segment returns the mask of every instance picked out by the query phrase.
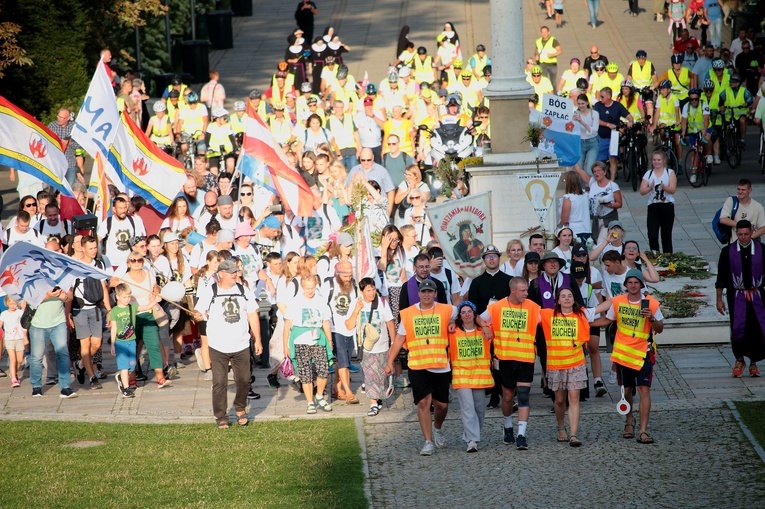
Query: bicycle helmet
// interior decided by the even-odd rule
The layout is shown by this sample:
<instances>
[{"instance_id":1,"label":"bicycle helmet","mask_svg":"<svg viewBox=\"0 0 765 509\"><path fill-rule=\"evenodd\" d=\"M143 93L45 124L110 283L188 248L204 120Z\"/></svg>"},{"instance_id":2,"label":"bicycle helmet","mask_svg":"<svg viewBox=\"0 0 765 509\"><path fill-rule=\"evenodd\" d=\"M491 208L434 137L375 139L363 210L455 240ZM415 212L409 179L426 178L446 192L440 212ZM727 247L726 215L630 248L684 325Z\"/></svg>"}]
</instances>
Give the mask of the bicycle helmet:
<instances>
[{"instance_id":1,"label":"bicycle helmet","mask_svg":"<svg viewBox=\"0 0 765 509\"><path fill-rule=\"evenodd\" d=\"M695 95L700 97L702 90L698 88L691 88L688 92L689 96L691 95Z\"/></svg>"},{"instance_id":2,"label":"bicycle helmet","mask_svg":"<svg viewBox=\"0 0 765 509\"><path fill-rule=\"evenodd\" d=\"M490 65L485 65L483 69L483 75L486 76L487 76L492 74L492 66Z\"/></svg>"},{"instance_id":3,"label":"bicycle helmet","mask_svg":"<svg viewBox=\"0 0 765 509\"><path fill-rule=\"evenodd\" d=\"M165 102L160 99L153 104L153 111L156 112L165 112L167 108L166 107Z\"/></svg>"},{"instance_id":4,"label":"bicycle helmet","mask_svg":"<svg viewBox=\"0 0 765 509\"><path fill-rule=\"evenodd\" d=\"M241 111L245 111L246 109L245 103L242 101L236 101L234 104L234 111L236 112Z\"/></svg>"},{"instance_id":5,"label":"bicycle helmet","mask_svg":"<svg viewBox=\"0 0 765 509\"><path fill-rule=\"evenodd\" d=\"M284 104L282 102L274 101L271 106L272 106L272 109L276 111L283 111L285 108Z\"/></svg>"},{"instance_id":6,"label":"bicycle helmet","mask_svg":"<svg viewBox=\"0 0 765 509\"><path fill-rule=\"evenodd\" d=\"M707 79L703 82L702 87L702 89L706 91L707 90L714 90L715 86L711 79Z\"/></svg>"},{"instance_id":7,"label":"bicycle helmet","mask_svg":"<svg viewBox=\"0 0 765 509\"><path fill-rule=\"evenodd\" d=\"M366 94L368 95L375 94L377 93L377 89L375 85L373 84L368 84L366 87Z\"/></svg>"},{"instance_id":8,"label":"bicycle helmet","mask_svg":"<svg viewBox=\"0 0 765 509\"><path fill-rule=\"evenodd\" d=\"M198 102L199 101L199 97L197 93L193 91L190 92L190 93L186 95L186 100L189 104L193 104Z\"/></svg>"},{"instance_id":9,"label":"bicycle helmet","mask_svg":"<svg viewBox=\"0 0 765 509\"><path fill-rule=\"evenodd\" d=\"M532 75L538 74L536 75L541 75L542 71L541 67L537 65L535 65L531 67L530 71Z\"/></svg>"},{"instance_id":10,"label":"bicycle helmet","mask_svg":"<svg viewBox=\"0 0 765 509\"><path fill-rule=\"evenodd\" d=\"M604 62L600 60L599 60L595 62L594 67L595 70L604 70L606 66Z\"/></svg>"},{"instance_id":11,"label":"bicycle helmet","mask_svg":"<svg viewBox=\"0 0 765 509\"><path fill-rule=\"evenodd\" d=\"M618 64L614 62L610 62L606 67L606 71L610 73L614 73L618 72L619 68Z\"/></svg>"},{"instance_id":12,"label":"bicycle helmet","mask_svg":"<svg viewBox=\"0 0 765 509\"><path fill-rule=\"evenodd\" d=\"M671 57L671 63L674 64L682 64L684 60L684 58L683 54L673 54Z\"/></svg>"},{"instance_id":13,"label":"bicycle helmet","mask_svg":"<svg viewBox=\"0 0 765 509\"><path fill-rule=\"evenodd\" d=\"M641 49L642 50L638 50L635 55L637 59L643 58L647 58L647 53L646 51Z\"/></svg>"},{"instance_id":14,"label":"bicycle helmet","mask_svg":"<svg viewBox=\"0 0 765 509\"><path fill-rule=\"evenodd\" d=\"M306 93L311 92L312 87L310 82L304 82L300 85L300 89L301 93Z\"/></svg>"},{"instance_id":15,"label":"bicycle helmet","mask_svg":"<svg viewBox=\"0 0 765 509\"><path fill-rule=\"evenodd\" d=\"M335 64L335 57L331 55L330 55L325 58L325 65Z\"/></svg>"},{"instance_id":16,"label":"bicycle helmet","mask_svg":"<svg viewBox=\"0 0 765 509\"><path fill-rule=\"evenodd\" d=\"M468 78L472 77L472 73L468 70L463 70L460 74L461 78Z\"/></svg>"},{"instance_id":17,"label":"bicycle helmet","mask_svg":"<svg viewBox=\"0 0 765 509\"><path fill-rule=\"evenodd\" d=\"M455 105L460 106L461 106L461 99L458 93L451 93L447 98L447 102L446 100L447 106Z\"/></svg>"},{"instance_id":18,"label":"bicycle helmet","mask_svg":"<svg viewBox=\"0 0 765 509\"><path fill-rule=\"evenodd\" d=\"M248 94L249 99L253 100L258 99L260 98L262 94L261 94L260 90L256 89L254 89Z\"/></svg>"},{"instance_id":19,"label":"bicycle helmet","mask_svg":"<svg viewBox=\"0 0 765 509\"><path fill-rule=\"evenodd\" d=\"M718 70L723 69L725 68L725 64L723 60L719 58L714 58L711 64L713 69Z\"/></svg>"},{"instance_id":20,"label":"bicycle helmet","mask_svg":"<svg viewBox=\"0 0 765 509\"><path fill-rule=\"evenodd\" d=\"M318 104L318 98L315 96L310 96L306 101L308 105L314 104Z\"/></svg>"},{"instance_id":21,"label":"bicycle helmet","mask_svg":"<svg viewBox=\"0 0 765 509\"><path fill-rule=\"evenodd\" d=\"M417 53L419 55L425 55L427 54L427 50L424 46L420 46L419 48L418 46Z\"/></svg>"},{"instance_id":22,"label":"bicycle helmet","mask_svg":"<svg viewBox=\"0 0 765 509\"><path fill-rule=\"evenodd\" d=\"M620 86L623 87L633 88L634 86L631 80L627 79L625 79L621 84Z\"/></svg>"},{"instance_id":23,"label":"bicycle helmet","mask_svg":"<svg viewBox=\"0 0 765 509\"><path fill-rule=\"evenodd\" d=\"M581 90L586 90L588 87L588 82L586 78L579 78L576 82L576 87Z\"/></svg>"},{"instance_id":24,"label":"bicycle helmet","mask_svg":"<svg viewBox=\"0 0 765 509\"><path fill-rule=\"evenodd\" d=\"M460 59L456 59L452 62L452 66L455 68L461 69L463 66L463 61Z\"/></svg>"},{"instance_id":25,"label":"bicycle helmet","mask_svg":"<svg viewBox=\"0 0 765 509\"><path fill-rule=\"evenodd\" d=\"M180 98L180 92L177 90L171 90L168 95L168 98L172 99L176 99Z\"/></svg>"},{"instance_id":26,"label":"bicycle helmet","mask_svg":"<svg viewBox=\"0 0 765 509\"><path fill-rule=\"evenodd\" d=\"M212 118L215 119L224 117L228 116L229 112L226 109L218 107L218 108L213 109L212 114Z\"/></svg>"},{"instance_id":27,"label":"bicycle helmet","mask_svg":"<svg viewBox=\"0 0 765 509\"><path fill-rule=\"evenodd\" d=\"M669 80L665 79L660 82L658 88L661 89L671 88L671 83Z\"/></svg>"},{"instance_id":28,"label":"bicycle helmet","mask_svg":"<svg viewBox=\"0 0 765 509\"><path fill-rule=\"evenodd\" d=\"M736 82L741 83L742 81L741 75L738 73L732 73L730 77L730 82Z\"/></svg>"},{"instance_id":29,"label":"bicycle helmet","mask_svg":"<svg viewBox=\"0 0 765 509\"><path fill-rule=\"evenodd\" d=\"M288 66L287 62L283 61L280 61L277 66L277 70L280 71L286 72L288 70Z\"/></svg>"},{"instance_id":30,"label":"bicycle helmet","mask_svg":"<svg viewBox=\"0 0 765 509\"><path fill-rule=\"evenodd\" d=\"M343 79L347 79L349 70L347 66L343 65L340 65L338 69L336 77L339 80Z\"/></svg>"},{"instance_id":31,"label":"bicycle helmet","mask_svg":"<svg viewBox=\"0 0 765 509\"><path fill-rule=\"evenodd\" d=\"M395 83L398 81L399 77L397 72L395 71L391 71L388 75L388 82L391 83Z\"/></svg>"},{"instance_id":32,"label":"bicycle helmet","mask_svg":"<svg viewBox=\"0 0 765 509\"><path fill-rule=\"evenodd\" d=\"M180 76L179 75L175 75L171 78L171 82L170 82L172 86L177 86L182 85L182 80Z\"/></svg>"}]
</instances>

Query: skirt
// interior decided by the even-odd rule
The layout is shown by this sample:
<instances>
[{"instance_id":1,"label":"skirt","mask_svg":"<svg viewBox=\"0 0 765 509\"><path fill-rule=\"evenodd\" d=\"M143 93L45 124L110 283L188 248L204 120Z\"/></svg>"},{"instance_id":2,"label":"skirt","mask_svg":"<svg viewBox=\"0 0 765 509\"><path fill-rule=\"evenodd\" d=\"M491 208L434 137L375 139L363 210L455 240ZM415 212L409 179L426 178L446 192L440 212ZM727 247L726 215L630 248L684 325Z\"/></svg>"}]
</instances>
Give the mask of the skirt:
<instances>
[{"instance_id":1,"label":"skirt","mask_svg":"<svg viewBox=\"0 0 765 509\"><path fill-rule=\"evenodd\" d=\"M580 390L587 387L587 380L586 365L582 365L563 370L547 370L547 380L548 386L552 391L561 390Z\"/></svg>"},{"instance_id":2,"label":"skirt","mask_svg":"<svg viewBox=\"0 0 765 509\"><path fill-rule=\"evenodd\" d=\"M383 399L386 387L386 382L385 367L387 363L388 352L375 353L365 352L361 363L361 367L364 375L364 379L366 386L366 395L371 399Z\"/></svg>"}]
</instances>

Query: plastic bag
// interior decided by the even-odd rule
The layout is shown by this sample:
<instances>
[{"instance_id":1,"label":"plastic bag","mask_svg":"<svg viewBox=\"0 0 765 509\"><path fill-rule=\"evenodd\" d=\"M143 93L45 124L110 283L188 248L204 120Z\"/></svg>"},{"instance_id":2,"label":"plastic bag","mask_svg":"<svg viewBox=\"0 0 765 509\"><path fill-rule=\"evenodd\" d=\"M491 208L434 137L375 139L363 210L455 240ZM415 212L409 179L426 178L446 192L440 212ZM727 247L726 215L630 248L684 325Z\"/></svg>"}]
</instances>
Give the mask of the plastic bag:
<instances>
[{"instance_id":1,"label":"plastic bag","mask_svg":"<svg viewBox=\"0 0 765 509\"><path fill-rule=\"evenodd\" d=\"M294 367L290 357L286 357L282 364L280 368L282 375L285 379L289 379L295 375Z\"/></svg>"}]
</instances>

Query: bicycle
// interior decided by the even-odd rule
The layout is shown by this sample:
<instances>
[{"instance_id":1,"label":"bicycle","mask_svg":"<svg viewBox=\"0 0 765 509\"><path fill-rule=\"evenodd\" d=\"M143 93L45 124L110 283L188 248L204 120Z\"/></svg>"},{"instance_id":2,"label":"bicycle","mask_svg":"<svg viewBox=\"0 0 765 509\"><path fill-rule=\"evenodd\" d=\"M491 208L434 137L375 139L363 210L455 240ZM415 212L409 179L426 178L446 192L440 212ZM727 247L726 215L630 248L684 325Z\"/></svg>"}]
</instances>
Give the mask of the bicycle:
<instances>
[{"instance_id":1,"label":"bicycle","mask_svg":"<svg viewBox=\"0 0 765 509\"><path fill-rule=\"evenodd\" d=\"M186 170L192 170L194 167L194 156L199 153L202 154L207 152L207 150L202 131L195 131L192 136L187 133L182 133L179 139L175 142L176 158L181 162L182 162ZM185 152L181 151L181 146L185 144L186 148Z\"/></svg>"},{"instance_id":2,"label":"bicycle","mask_svg":"<svg viewBox=\"0 0 765 509\"><path fill-rule=\"evenodd\" d=\"M686 177L691 186L696 188L707 185L711 174L712 166L707 160L704 151L706 142L699 133L690 135L694 138L694 142L687 152L685 158L685 169ZM684 138L681 138L681 142L684 146L688 146Z\"/></svg>"},{"instance_id":3,"label":"bicycle","mask_svg":"<svg viewBox=\"0 0 765 509\"><path fill-rule=\"evenodd\" d=\"M679 161L673 147L674 140L673 138L674 132L670 129L666 127L662 127L658 129L659 133L660 144L655 148L664 152L666 156L667 168L673 170L677 175L679 172Z\"/></svg>"},{"instance_id":4,"label":"bicycle","mask_svg":"<svg viewBox=\"0 0 765 509\"><path fill-rule=\"evenodd\" d=\"M736 168L740 165L742 158L742 148L740 144L741 135L740 134L740 127L738 121L735 117L735 113L731 107L720 113L723 121L722 125L721 146L721 156L723 153L723 147L725 158L731 168ZM726 114L729 110L731 112L730 116Z\"/></svg>"},{"instance_id":5,"label":"bicycle","mask_svg":"<svg viewBox=\"0 0 765 509\"><path fill-rule=\"evenodd\" d=\"M625 128L623 140L624 150L622 158L622 166L624 173L624 178L625 182L631 182L633 191L637 191L644 172L648 164L648 160L645 148L647 144L647 140L645 134L645 125L641 122L634 123L632 127L627 127L627 124L622 122L619 127Z\"/></svg>"}]
</instances>

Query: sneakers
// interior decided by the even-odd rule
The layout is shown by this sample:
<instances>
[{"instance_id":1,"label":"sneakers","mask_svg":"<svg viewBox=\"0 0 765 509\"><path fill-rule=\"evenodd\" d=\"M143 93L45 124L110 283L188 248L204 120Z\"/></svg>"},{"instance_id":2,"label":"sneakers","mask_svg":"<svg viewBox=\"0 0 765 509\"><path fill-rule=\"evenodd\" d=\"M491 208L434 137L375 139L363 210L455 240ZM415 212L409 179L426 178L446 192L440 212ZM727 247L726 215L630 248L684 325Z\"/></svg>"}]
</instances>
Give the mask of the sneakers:
<instances>
[{"instance_id":1,"label":"sneakers","mask_svg":"<svg viewBox=\"0 0 765 509\"><path fill-rule=\"evenodd\" d=\"M435 450L435 447L432 441L430 441L426 440L423 447L420 452L421 457L422 456L432 456Z\"/></svg>"},{"instance_id":2,"label":"sneakers","mask_svg":"<svg viewBox=\"0 0 765 509\"><path fill-rule=\"evenodd\" d=\"M182 362L175 362L172 364L176 369L177 370L184 369L186 368L186 364L181 361Z\"/></svg>"},{"instance_id":3,"label":"sneakers","mask_svg":"<svg viewBox=\"0 0 765 509\"><path fill-rule=\"evenodd\" d=\"M17 378L12 378L12 388L20 387L20 380Z\"/></svg>"},{"instance_id":4,"label":"sneakers","mask_svg":"<svg viewBox=\"0 0 765 509\"><path fill-rule=\"evenodd\" d=\"M616 385L618 382L617 375L615 371L610 371L608 377L608 381L609 385Z\"/></svg>"},{"instance_id":5,"label":"sneakers","mask_svg":"<svg viewBox=\"0 0 765 509\"><path fill-rule=\"evenodd\" d=\"M248 400L256 400L261 398L261 395L252 390L249 390L247 397Z\"/></svg>"},{"instance_id":6,"label":"sneakers","mask_svg":"<svg viewBox=\"0 0 765 509\"><path fill-rule=\"evenodd\" d=\"M115 374L115 380L117 384L117 386L120 392L123 392L125 388L122 383L122 382L119 371L116 373Z\"/></svg>"},{"instance_id":7,"label":"sneakers","mask_svg":"<svg viewBox=\"0 0 765 509\"><path fill-rule=\"evenodd\" d=\"M95 374L98 379L105 379L107 378L107 374L101 370L99 369L97 369Z\"/></svg>"},{"instance_id":8,"label":"sneakers","mask_svg":"<svg viewBox=\"0 0 765 509\"><path fill-rule=\"evenodd\" d=\"M78 397L77 393L75 392L70 388L66 388L61 390L60 394L60 398L65 399L69 399Z\"/></svg>"},{"instance_id":9,"label":"sneakers","mask_svg":"<svg viewBox=\"0 0 765 509\"><path fill-rule=\"evenodd\" d=\"M205 369L204 363L201 352L201 348L196 348L194 351L194 355L196 359L197 364L200 370L200 371L204 371Z\"/></svg>"},{"instance_id":10,"label":"sneakers","mask_svg":"<svg viewBox=\"0 0 765 509\"><path fill-rule=\"evenodd\" d=\"M32 397L41 397L43 396L42 391L42 387L33 387L32 392Z\"/></svg>"},{"instance_id":11,"label":"sneakers","mask_svg":"<svg viewBox=\"0 0 765 509\"><path fill-rule=\"evenodd\" d=\"M178 370L174 365L170 364L167 364L163 369L163 373L167 379L171 379L177 375L178 374Z\"/></svg>"},{"instance_id":12,"label":"sneakers","mask_svg":"<svg viewBox=\"0 0 765 509\"><path fill-rule=\"evenodd\" d=\"M76 377L79 384L81 384L81 385L85 383L85 378L86 368L82 366L82 365L81 361L77 361L74 367L78 370L77 371Z\"/></svg>"},{"instance_id":13,"label":"sneakers","mask_svg":"<svg viewBox=\"0 0 765 509\"><path fill-rule=\"evenodd\" d=\"M281 387L281 384L279 383L277 375L273 374L269 374L267 377L267 380L270 388L277 388Z\"/></svg>"},{"instance_id":14,"label":"sneakers","mask_svg":"<svg viewBox=\"0 0 765 509\"><path fill-rule=\"evenodd\" d=\"M138 381L146 381L149 379L148 378L142 371L138 370L136 370L135 373L135 380Z\"/></svg>"},{"instance_id":15,"label":"sneakers","mask_svg":"<svg viewBox=\"0 0 765 509\"><path fill-rule=\"evenodd\" d=\"M476 442L472 440L468 442L466 452L469 453L474 453L478 451L477 443Z\"/></svg>"},{"instance_id":16,"label":"sneakers","mask_svg":"<svg viewBox=\"0 0 765 509\"><path fill-rule=\"evenodd\" d=\"M528 446L526 438L524 435L518 435L516 442L516 446L518 450L528 450Z\"/></svg>"},{"instance_id":17,"label":"sneakers","mask_svg":"<svg viewBox=\"0 0 765 509\"><path fill-rule=\"evenodd\" d=\"M596 393L596 397L600 397L604 396L608 392L602 380L599 380L595 382L594 386Z\"/></svg>"},{"instance_id":18,"label":"sneakers","mask_svg":"<svg viewBox=\"0 0 765 509\"><path fill-rule=\"evenodd\" d=\"M131 387L132 388L122 389L120 390L122 397L126 399L133 398L135 397L135 389Z\"/></svg>"},{"instance_id":19,"label":"sneakers","mask_svg":"<svg viewBox=\"0 0 765 509\"><path fill-rule=\"evenodd\" d=\"M706 163L710 165L711 165L714 163L714 159L712 155L707 155L706 158Z\"/></svg>"},{"instance_id":20,"label":"sneakers","mask_svg":"<svg viewBox=\"0 0 765 509\"><path fill-rule=\"evenodd\" d=\"M317 408L315 403L313 402L311 402L307 404L307 408L306 413L309 414L316 414L317 412Z\"/></svg>"},{"instance_id":21,"label":"sneakers","mask_svg":"<svg viewBox=\"0 0 765 509\"><path fill-rule=\"evenodd\" d=\"M504 428L504 435L503 442L506 444L512 444L516 441L514 436L513 429L512 427L508 428Z\"/></svg>"},{"instance_id":22,"label":"sneakers","mask_svg":"<svg viewBox=\"0 0 765 509\"><path fill-rule=\"evenodd\" d=\"M733 377L734 377L738 378L742 376L743 371L745 367L746 366L744 361L742 360L737 360L734 365L732 372Z\"/></svg>"},{"instance_id":23,"label":"sneakers","mask_svg":"<svg viewBox=\"0 0 765 509\"><path fill-rule=\"evenodd\" d=\"M755 363L751 363L749 369L749 373L750 377L760 377L760 373L758 368Z\"/></svg>"},{"instance_id":24,"label":"sneakers","mask_svg":"<svg viewBox=\"0 0 765 509\"><path fill-rule=\"evenodd\" d=\"M352 364L354 363L349 363L349 368L348 368L350 373L357 373L361 371L361 369L359 366Z\"/></svg>"},{"instance_id":25,"label":"sneakers","mask_svg":"<svg viewBox=\"0 0 765 509\"><path fill-rule=\"evenodd\" d=\"M444 448L446 445L446 440L443 434L443 431L435 428L434 425L432 429L433 437L433 441L438 448Z\"/></svg>"},{"instance_id":26,"label":"sneakers","mask_svg":"<svg viewBox=\"0 0 765 509\"><path fill-rule=\"evenodd\" d=\"M394 380L393 385L396 388L405 388L410 387L410 383L407 377L403 375L400 376Z\"/></svg>"},{"instance_id":27,"label":"sneakers","mask_svg":"<svg viewBox=\"0 0 765 509\"><path fill-rule=\"evenodd\" d=\"M719 155L714 155L713 159L714 165L720 165L721 163L721 161Z\"/></svg>"},{"instance_id":28,"label":"sneakers","mask_svg":"<svg viewBox=\"0 0 765 509\"><path fill-rule=\"evenodd\" d=\"M692 174L690 178L690 182L691 184L695 184L697 181L697 176L696 174Z\"/></svg>"},{"instance_id":29,"label":"sneakers","mask_svg":"<svg viewBox=\"0 0 765 509\"><path fill-rule=\"evenodd\" d=\"M165 388L166 387L172 385L172 381L169 379L160 379L162 380L158 380L157 385L159 389Z\"/></svg>"},{"instance_id":30,"label":"sneakers","mask_svg":"<svg viewBox=\"0 0 765 509\"><path fill-rule=\"evenodd\" d=\"M90 380L89 385L91 390L95 390L102 389L102 385L98 380L98 378L94 376Z\"/></svg>"},{"instance_id":31,"label":"sneakers","mask_svg":"<svg viewBox=\"0 0 765 509\"><path fill-rule=\"evenodd\" d=\"M323 397L318 397L317 395L316 402L317 405L322 411L327 412L331 412L332 408L331 404L326 401Z\"/></svg>"},{"instance_id":32,"label":"sneakers","mask_svg":"<svg viewBox=\"0 0 765 509\"><path fill-rule=\"evenodd\" d=\"M213 377L213 375L211 369L210 370L206 370L204 373L203 380L206 381L212 381Z\"/></svg>"}]
</instances>

